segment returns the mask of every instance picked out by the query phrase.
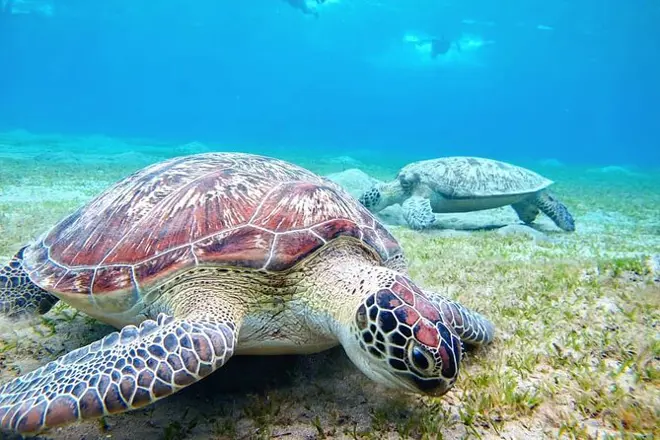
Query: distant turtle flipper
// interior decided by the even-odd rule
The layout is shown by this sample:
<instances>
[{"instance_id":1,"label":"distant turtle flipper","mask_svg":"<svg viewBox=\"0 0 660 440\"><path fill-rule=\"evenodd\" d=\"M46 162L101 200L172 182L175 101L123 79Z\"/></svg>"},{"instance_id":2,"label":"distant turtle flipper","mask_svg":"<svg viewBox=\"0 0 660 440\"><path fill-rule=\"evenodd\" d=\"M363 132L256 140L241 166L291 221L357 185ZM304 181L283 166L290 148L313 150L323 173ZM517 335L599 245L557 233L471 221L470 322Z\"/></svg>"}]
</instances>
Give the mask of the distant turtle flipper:
<instances>
[{"instance_id":1,"label":"distant turtle flipper","mask_svg":"<svg viewBox=\"0 0 660 440\"><path fill-rule=\"evenodd\" d=\"M534 222L540 212L539 209L533 201L527 199L520 202L511 205L517 214L520 220L526 224L530 224Z\"/></svg>"}]
</instances>

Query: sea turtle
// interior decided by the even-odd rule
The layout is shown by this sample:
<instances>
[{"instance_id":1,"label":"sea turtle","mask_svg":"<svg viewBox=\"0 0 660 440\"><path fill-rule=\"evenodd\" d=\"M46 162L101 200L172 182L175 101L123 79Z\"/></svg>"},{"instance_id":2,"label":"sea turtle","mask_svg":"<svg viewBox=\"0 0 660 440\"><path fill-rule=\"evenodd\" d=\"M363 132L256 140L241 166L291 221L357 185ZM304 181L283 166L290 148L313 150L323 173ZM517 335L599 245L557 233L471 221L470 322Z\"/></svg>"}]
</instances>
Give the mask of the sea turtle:
<instances>
[{"instance_id":1,"label":"sea turtle","mask_svg":"<svg viewBox=\"0 0 660 440\"><path fill-rule=\"evenodd\" d=\"M462 342L476 346L492 341L494 326L479 314L432 291L419 289L409 277L402 249L390 233L358 201L334 183L307 170L275 158L235 153L209 153L175 158L146 167L112 186L24 248L0 272L0 311L9 317L45 312L60 299L79 310L120 330L0 386L0 428L28 434L79 420L136 409L191 385L224 365L233 354L281 354L318 352L341 344L354 364L373 380L391 388L414 393L443 395L455 384L462 356Z\"/></svg>"},{"instance_id":2,"label":"sea turtle","mask_svg":"<svg viewBox=\"0 0 660 440\"><path fill-rule=\"evenodd\" d=\"M389 182L376 184L359 197L360 202L371 211L376 213L391 205L398 203L402 205L404 217L411 228L420 230L430 227L435 221L434 213L443 213L477 211L511 205L521 220L528 224L533 222L541 211L551 218L557 226L566 231L575 231L575 226L573 218L566 207L547 191L547 187L554 182L528 169L499 161L484 158L459 156L427 160L411 163L402 168L395 179Z\"/></svg>"}]
</instances>

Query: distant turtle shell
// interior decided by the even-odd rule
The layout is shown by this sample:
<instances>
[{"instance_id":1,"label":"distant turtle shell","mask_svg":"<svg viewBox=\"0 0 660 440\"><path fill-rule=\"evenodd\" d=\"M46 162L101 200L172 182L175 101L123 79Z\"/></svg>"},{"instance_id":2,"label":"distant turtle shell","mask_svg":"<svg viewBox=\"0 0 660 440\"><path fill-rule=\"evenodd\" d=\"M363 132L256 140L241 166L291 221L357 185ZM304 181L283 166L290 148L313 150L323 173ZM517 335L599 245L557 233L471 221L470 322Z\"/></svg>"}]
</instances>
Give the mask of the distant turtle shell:
<instances>
[{"instance_id":1,"label":"distant turtle shell","mask_svg":"<svg viewBox=\"0 0 660 440\"><path fill-rule=\"evenodd\" d=\"M420 182L428 184L437 192L448 198L460 199L481 198L533 193L541 190L551 185L552 181L530 170L503 162L485 158L456 156L422 161L412 163L402 168L398 176L399 180L404 187Z\"/></svg>"},{"instance_id":2,"label":"distant turtle shell","mask_svg":"<svg viewBox=\"0 0 660 440\"><path fill-rule=\"evenodd\" d=\"M32 281L46 290L67 295L84 294L133 294L136 301L140 293L174 273L198 265L230 266L277 271L287 270L329 242L340 237L355 237L384 261L402 252L398 243L364 207L338 185L303 168L274 158L238 153L210 153L176 158L149 166L122 180L70 215L25 250L24 263Z\"/></svg>"}]
</instances>

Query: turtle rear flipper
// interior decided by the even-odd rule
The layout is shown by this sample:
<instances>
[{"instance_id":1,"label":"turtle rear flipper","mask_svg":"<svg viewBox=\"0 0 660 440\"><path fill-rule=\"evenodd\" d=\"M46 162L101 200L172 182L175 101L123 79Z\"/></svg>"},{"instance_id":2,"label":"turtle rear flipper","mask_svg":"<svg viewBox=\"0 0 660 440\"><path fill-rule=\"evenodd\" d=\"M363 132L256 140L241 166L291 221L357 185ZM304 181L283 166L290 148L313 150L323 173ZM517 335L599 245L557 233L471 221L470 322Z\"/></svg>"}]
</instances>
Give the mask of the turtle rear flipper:
<instances>
[{"instance_id":1,"label":"turtle rear flipper","mask_svg":"<svg viewBox=\"0 0 660 440\"><path fill-rule=\"evenodd\" d=\"M23 267L23 261L24 247L15 255L7 265L0 269L0 314L13 318L24 315L37 313L42 314L46 313L58 302L58 298L38 286L32 282Z\"/></svg>"},{"instance_id":2,"label":"turtle rear flipper","mask_svg":"<svg viewBox=\"0 0 660 440\"><path fill-rule=\"evenodd\" d=\"M571 232L575 231L575 224L572 216L565 205L552 196L548 191L539 191L534 198L534 204L556 224L557 226L565 231Z\"/></svg>"},{"instance_id":3,"label":"turtle rear flipper","mask_svg":"<svg viewBox=\"0 0 660 440\"><path fill-rule=\"evenodd\" d=\"M412 229L419 230L425 229L431 226L435 221L435 217L432 211L430 200L427 198L415 195L408 198L402 205L404 218L408 224Z\"/></svg>"},{"instance_id":4,"label":"turtle rear flipper","mask_svg":"<svg viewBox=\"0 0 660 440\"><path fill-rule=\"evenodd\" d=\"M232 355L236 346L238 325L225 314L221 317L206 315L195 315L182 319L160 314L156 321L146 320L138 327L130 325L95 342L72 352L0 387L0 430L8 430L23 434L40 432L47 429L81 420L119 413L141 407L174 393L187 386L200 380L225 364Z\"/></svg>"}]
</instances>

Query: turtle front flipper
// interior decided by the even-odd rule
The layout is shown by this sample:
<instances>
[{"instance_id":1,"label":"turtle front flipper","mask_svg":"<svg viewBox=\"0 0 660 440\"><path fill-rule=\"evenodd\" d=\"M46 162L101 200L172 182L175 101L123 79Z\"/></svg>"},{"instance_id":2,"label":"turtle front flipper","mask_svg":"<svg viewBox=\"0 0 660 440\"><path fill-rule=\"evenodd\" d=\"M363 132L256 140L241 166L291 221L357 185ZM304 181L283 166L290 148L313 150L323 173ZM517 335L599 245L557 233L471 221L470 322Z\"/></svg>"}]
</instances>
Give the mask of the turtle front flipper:
<instances>
[{"instance_id":1,"label":"turtle front flipper","mask_svg":"<svg viewBox=\"0 0 660 440\"><path fill-rule=\"evenodd\" d=\"M494 338L495 328L492 322L479 313L469 309L457 302L447 298L435 292L424 290L424 292L431 300L442 312L447 324L451 326L456 332L463 343L474 346L484 345L491 343Z\"/></svg>"},{"instance_id":2,"label":"turtle front flipper","mask_svg":"<svg viewBox=\"0 0 660 440\"><path fill-rule=\"evenodd\" d=\"M530 224L534 222L538 215L540 211L538 207L532 202L527 199L520 202L511 205L514 210L518 216L520 220L526 224Z\"/></svg>"},{"instance_id":3,"label":"turtle front flipper","mask_svg":"<svg viewBox=\"0 0 660 440\"><path fill-rule=\"evenodd\" d=\"M39 287L31 281L28 274L23 267L23 256L25 248L24 246L11 260L8 264L0 269L0 314L13 318L25 315L37 313L42 314L46 313L57 303L58 299L47 291Z\"/></svg>"},{"instance_id":4,"label":"turtle front flipper","mask_svg":"<svg viewBox=\"0 0 660 440\"><path fill-rule=\"evenodd\" d=\"M76 350L36 370L15 379L0 387L0 429L22 433L34 433L80 420L124 412L144 406L176 392L208 375L225 364L235 351L238 324L223 314L222 318L196 314L183 320L160 313L156 321L146 320L138 327L130 325L87 346Z\"/></svg>"},{"instance_id":5,"label":"turtle front flipper","mask_svg":"<svg viewBox=\"0 0 660 440\"><path fill-rule=\"evenodd\" d=\"M542 191L537 193L534 202L537 207L552 220L557 226L565 231L571 232L575 231L575 224L572 216L565 205L559 201L547 191Z\"/></svg>"},{"instance_id":6,"label":"turtle front flipper","mask_svg":"<svg viewBox=\"0 0 660 440\"><path fill-rule=\"evenodd\" d=\"M432 211L430 199L416 195L408 198L402 205L404 218L408 224L412 229L419 230L429 228L435 221L435 217Z\"/></svg>"}]
</instances>

